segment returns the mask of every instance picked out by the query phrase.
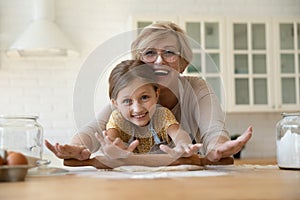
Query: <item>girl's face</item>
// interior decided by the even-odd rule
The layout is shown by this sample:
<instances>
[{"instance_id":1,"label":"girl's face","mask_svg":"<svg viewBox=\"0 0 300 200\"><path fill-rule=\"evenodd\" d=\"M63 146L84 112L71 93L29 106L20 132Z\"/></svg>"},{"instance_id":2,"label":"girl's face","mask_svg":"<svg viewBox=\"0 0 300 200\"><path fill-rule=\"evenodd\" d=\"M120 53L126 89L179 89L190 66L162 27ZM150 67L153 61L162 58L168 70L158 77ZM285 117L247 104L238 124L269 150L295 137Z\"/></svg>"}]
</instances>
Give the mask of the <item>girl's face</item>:
<instances>
[{"instance_id":1,"label":"girl's face","mask_svg":"<svg viewBox=\"0 0 300 200\"><path fill-rule=\"evenodd\" d=\"M135 80L129 84L118 93L116 100L112 99L112 102L117 108L121 113L123 117L134 124L138 126L146 126L149 122L155 111L157 100L158 102L159 90L155 91L155 90L152 84L137 84Z\"/></svg>"}]
</instances>

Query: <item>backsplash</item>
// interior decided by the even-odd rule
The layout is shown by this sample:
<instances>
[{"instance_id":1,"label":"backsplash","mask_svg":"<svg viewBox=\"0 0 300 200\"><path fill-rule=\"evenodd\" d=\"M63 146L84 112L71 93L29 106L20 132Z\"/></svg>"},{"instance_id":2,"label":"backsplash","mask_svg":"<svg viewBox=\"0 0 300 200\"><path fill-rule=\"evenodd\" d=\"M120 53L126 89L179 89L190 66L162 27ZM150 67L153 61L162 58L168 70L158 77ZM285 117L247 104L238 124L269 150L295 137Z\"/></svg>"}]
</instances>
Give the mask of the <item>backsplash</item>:
<instances>
[{"instance_id":1,"label":"backsplash","mask_svg":"<svg viewBox=\"0 0 300 200\"><path fill-rule=\"evenodd\" d=\"M73 89L77 74L78 64L65 62L41 61L20 61L11 63L11 60L7 60L3 59L0 71L0 88L1 92L0 105L1 114L8 115L38 115L40 123L42 124L45 130L45 136L46 136L61 142L67 142L69 137L74 133L75 127L73 122L72 105Z\"/></svg>"},{"instance_id":2,"label":"backsplash","mask_svg":"<svg viewBox=\"0 0 300 200\"><path fill-rule=\"evenodd\" d=\"M238 1L230 0L207 0L203 1L187 0L182 8L181 1L174 1L171 5L169 1L160 0L144 1L135 0L113 1L103 0L99 1L95 0L82 1L78 0L56 0L56 22L70 38L80 52L79 58L57 59L53 58L47 59L22 59L8 58L5 54L5 50L24 29L29 24L31 17L31 1L27 0L22 1L18 0L0 0L0 46L1 50L0 71L0 114L25 114L36 115L40 117L39 122L44 126L44 137L54 142L68 143L71 137L78 130L74 121L73 106L73 92L76 79L82 64L93 49L113 36L121 33L130 29L131 16L154 15L189 15L196 14L225 16L229 13L235 16L278 16L300 16L300 1L294 0L283 1L279 0L242 0ZM228 114L226 119L228 128L231 134L242 133L249 125L253 125L254 133L253 137L244 150L241 157L271 157L276 155L275 142L275 124L281 118L280 113L254 113L250 114ZM96 107L101 108L107 98L103 98Z\"/></svg>"}]
</instances>

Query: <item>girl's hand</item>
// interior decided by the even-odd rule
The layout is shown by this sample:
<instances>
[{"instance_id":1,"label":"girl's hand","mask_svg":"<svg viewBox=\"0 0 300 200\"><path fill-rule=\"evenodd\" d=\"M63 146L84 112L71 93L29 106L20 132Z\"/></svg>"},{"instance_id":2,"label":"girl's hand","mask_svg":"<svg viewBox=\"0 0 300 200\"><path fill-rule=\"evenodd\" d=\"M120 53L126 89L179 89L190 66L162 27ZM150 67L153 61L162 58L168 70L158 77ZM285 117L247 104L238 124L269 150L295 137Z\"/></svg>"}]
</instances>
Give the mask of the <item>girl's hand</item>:
<instances>
[{"instance_id":1,"label":"girl's hand","mask_svg":"<svg viewBox=\"0 0 300 200\"><path fill-rule=\"evenodd\" d=\"M104 137L97 133L95 135L97 139L98 139L101 145L101 149L104 154L109 158L111 159L128 158L132 153L139 143L139 141L138 140L134 140L129 146L126 146L123 141L119 138L117 138L113 141L110 140L105 131L103 131L103 133Z\"/></svg>"},{"instance_id":2,"label":"girl's hand","mask_svg":"<svg viewBox=\"0 0 300 200\"><path fill-rule=\"evenodd\" d=\"M45 140L45 146L59 158L62 159L73 159L82 160L86 160L90 158L91 153L85 146L81 145L72 145L64 144L66 145L61 145L58 143L57 143L54 145L53 145L47 140Z\"/></svg>"},{"instance_id":3,"label":"girl's hand","mask_svg":"<svg viewBox=\"0 0 300 200\"><path fill-rule=\"evenodd\" d=\"M203 145L198 143L196 144L190 144L184 143L180 143L175 146L177 147L171 148L166 145L160 145L160 149L164 152L168 154L173 158L179 159L177 158L182 157L189 157L196 153L202 146Z\"/></svg>"},{"instance_id":4,"label":"girl's hand","mask_svg":"<svg viewBox=\"0 0 300 200\"><path fill-rule=\"evenodd\" d=\"M224 157L229 157L236 153L240 151L243 147L250 139L252 135L252 127L250 126L244 133L235 140L231 140L219 145L215 150L209 152L206 157L212 162L217 161Z\"/></svg>"}]
</instances>

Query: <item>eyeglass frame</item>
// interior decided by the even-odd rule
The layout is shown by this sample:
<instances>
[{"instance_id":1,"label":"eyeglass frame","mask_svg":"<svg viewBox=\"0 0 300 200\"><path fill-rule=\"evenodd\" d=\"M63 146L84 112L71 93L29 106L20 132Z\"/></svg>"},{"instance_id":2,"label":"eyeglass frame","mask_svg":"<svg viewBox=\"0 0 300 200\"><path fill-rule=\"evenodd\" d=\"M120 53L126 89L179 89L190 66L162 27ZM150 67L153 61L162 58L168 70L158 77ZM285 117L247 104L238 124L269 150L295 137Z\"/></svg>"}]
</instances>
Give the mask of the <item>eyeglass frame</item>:
<instances>
[{"instance_id":1,"label":"eyeglass frame","mask_svg":"<svg viewBox=\"0 0 300 200\"><path fill-rule=\"evenodd\" d=\"M154 57L153 61L149 61L146 59L145 59L143 55L147 49L146 49L142 51L139 51L136 53L140 54L140 55L143 60L143 61L151 63L157 60L158 56L160 56L164 61L168 63L172 63L176 62L179 57L182 54L178 51L174 51L166 49L160 49L160 51L156 50L158 49L153 49L156 51L156 55ZM176 56L176 59L174 61L168 62L166 57L164 56L163 52L167 52L166 51L170 53L171 52L174 54L171 56ZM151 49L150 47L149 49Z\"/></svg>"}]
</instances>

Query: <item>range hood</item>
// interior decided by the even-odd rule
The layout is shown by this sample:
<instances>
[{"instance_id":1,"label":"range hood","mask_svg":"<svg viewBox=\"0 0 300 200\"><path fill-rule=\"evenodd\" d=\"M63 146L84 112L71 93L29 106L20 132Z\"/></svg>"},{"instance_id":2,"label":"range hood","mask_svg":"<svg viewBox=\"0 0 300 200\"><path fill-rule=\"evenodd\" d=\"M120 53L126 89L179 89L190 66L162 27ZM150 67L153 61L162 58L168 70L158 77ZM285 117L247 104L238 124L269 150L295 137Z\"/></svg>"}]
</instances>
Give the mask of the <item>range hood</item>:
<instances>
[{"instance_id":1,"label":"range hood","mask_svg":"<svg viewBox=\"0 0 300 200\"><path fill-rule=\"evenodd\" d=\"M33 19L32 21L25 31L10 47L6 52L8 56L21 57L60 57L77 56L78 54L73 45L63 32L59 28L54 21L54 0L32 0L33 4Z\"/></svg>"}]
</instances>

